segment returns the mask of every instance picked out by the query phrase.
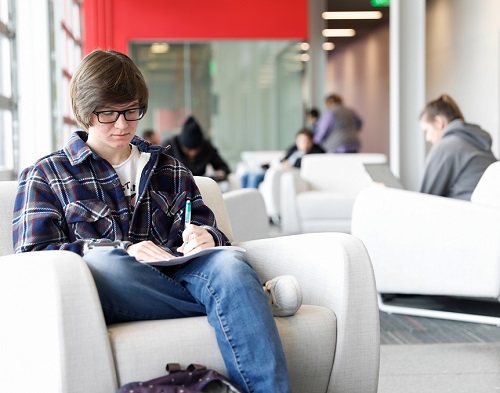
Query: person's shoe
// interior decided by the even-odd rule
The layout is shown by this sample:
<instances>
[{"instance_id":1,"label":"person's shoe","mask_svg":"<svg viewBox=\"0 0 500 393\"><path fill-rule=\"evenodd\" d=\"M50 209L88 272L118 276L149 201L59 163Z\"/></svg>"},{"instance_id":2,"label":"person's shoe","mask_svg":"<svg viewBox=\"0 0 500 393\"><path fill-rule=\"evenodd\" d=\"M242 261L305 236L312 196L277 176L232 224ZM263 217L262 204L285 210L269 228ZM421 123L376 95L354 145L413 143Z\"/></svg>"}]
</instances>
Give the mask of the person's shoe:
<instances>
[{"instance_id":1,"label":"person's shoe","mask_svg":"<svg viewBox=\"0 0 500 393\"><path fill-rule=\"evenodd\" d=\"M302 303L302 293L301 288L296 278L290 275L283 275L268 281L264 284L264 290L268 298L274 316L281 317L291 316L299 309Z\"/></svg>"}]
</instances>

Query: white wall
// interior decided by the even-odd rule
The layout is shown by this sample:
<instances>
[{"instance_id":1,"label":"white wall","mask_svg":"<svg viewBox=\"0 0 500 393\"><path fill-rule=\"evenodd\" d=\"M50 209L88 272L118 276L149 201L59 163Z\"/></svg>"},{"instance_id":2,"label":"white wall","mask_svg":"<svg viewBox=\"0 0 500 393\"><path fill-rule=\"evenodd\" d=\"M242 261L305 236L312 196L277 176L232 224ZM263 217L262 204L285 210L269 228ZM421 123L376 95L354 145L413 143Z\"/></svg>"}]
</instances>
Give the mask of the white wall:
<instances>
[{"instance_id":1,"label":"white wall","mask_svg":"<svg viewBox=\"0 0 500 393\"><path fill-rule=\"evenodd\" d=\"M426 97L427 101L435 98L444 93L451 95L457 101L467 122L479 124L493 136L493 153L500 158L500 0L427 0L426 73Z\"/></svg>"}]
</instances>

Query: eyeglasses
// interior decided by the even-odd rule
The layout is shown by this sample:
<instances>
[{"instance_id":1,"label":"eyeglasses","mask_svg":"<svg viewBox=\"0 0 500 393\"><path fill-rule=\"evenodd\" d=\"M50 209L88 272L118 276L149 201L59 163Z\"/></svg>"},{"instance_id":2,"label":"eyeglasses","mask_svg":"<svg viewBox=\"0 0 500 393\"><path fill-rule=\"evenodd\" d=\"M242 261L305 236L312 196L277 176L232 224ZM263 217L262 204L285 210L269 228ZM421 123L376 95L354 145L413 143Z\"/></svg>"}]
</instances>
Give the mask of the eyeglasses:
<instances>
[{"instance_id":1,"label":"eyeglasses","mask_svg":"<svg viewBox=\"0 0 500 393\"><path fill-rule=\"evenodd\" d=\"M97 112L97 111L92 112L97 116L99 122L105 124L113 123L117 121L120 115L123 115L126 121L138 121L144 116L145 112L145 106L140 108L133 108L121 111L101 111Z\"/></svg>"}]
</instances>

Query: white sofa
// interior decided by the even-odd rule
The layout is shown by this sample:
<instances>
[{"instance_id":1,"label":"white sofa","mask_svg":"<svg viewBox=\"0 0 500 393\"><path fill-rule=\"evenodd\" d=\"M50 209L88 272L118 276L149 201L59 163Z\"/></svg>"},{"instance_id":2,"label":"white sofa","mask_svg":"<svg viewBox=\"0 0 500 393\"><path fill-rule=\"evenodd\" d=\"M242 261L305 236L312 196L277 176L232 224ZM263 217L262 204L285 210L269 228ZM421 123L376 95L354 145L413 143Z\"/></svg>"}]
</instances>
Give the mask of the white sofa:
<instances>
[{"instance_id":1,"label":"white sofa","mask_svg":"<svg viewBox=\"0 0 500 393\"><path fill-rule=\"evenodd\" d=\"M368 249L374 267L378 292L382 294L402 294L463 297L499 301L500 292L500 161L491 165L483 175L473 194L471 202L409 191L373 186L360 192L355 202L352 220L352 234L362 240ZM381 311L484 323L500 324L500 318L481 315L473 315L395 306L383 302L379 297Z\"/></svg>"},{"instance_id":2,"label":"white sofa","mask_svg":"<svg viewBox=\"0 0 500 393\"><path fill-rule=\"evenodd\" d=\"M4 391L41 391L55 393L113 393L121 385L131 381L144 380L163 375L165 363L175 362L185 366L190 363L200 363L224 373L226 372L213 332L205 317L137 322L106 326L93 279L81 256L65 251L44 251L12 255L11 220L16 187L16 182L1 182L0 187L0 311L3 319L0 325L0 385ZM362 242L352 235L325 233L275 238L244 242L239 244L247 249L247 256L263 281L282 274L291 274L297 277L303 290L304 304L295 316L276 320L287 358L293 392L368 393L377 391L379 363L379 324L374 277L369 257ZM229 221L218 185L207 178L196 178L204 199L215 212L219 226L232 237Z\"/></svg>"},{"instance_id":3,"label":"white sofa","mask_svg":"<svg viewBox=\"0 0 500 393\"><path fill-rule=\"evenodd\" d=\"M351 215L355 198L358 192L372 183L371 179L364 168L363 163L385 163L387 159L384 154L372 153L359 153L355 154L311 154L303 157L300 171L284 173L281 177L281 226L283 233L288 234L333 231L345 232L349 233L351 228Z\"/></svg>"}]
</instances>

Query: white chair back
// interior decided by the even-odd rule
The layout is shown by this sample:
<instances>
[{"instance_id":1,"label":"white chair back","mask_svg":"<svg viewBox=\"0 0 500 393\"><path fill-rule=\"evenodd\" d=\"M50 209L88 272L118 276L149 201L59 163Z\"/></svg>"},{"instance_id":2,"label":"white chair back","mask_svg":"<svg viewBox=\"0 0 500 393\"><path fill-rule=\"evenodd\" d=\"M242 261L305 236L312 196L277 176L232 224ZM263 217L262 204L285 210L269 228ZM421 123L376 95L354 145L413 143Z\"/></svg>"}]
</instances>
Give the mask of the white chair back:
<instances>
[{"instance_id":1,"label":"white chair back","mask_svg":"<svg viewBox=\"0 0 500 393\"><path fill-rule=\"evenodd\" d=\"M299 176L308 181L312 189L320 191L339 191L346 194L355 194L365 187L369 185L372 181L364 168L363 163L384 163L388 161L384 154L372 153L338 154L310 154L303 157Z\"/></svg>"},{"instance_id":2,"label":"white chair back","mask_svg":"<svg viewBox=\"0 0 500 393\"><path fill-rule=\"evenodd\" d=\"M266 208L263 196L257 189L246 188L227 192L222 194L226 209L229 216L235 242L239 242L267 238L269 237L269 219L266 212Z\"/></svg>"},{"instance_id":3,"label":"white chair back","mask_svg":"<svg viewBox=\"0 0 500 393\"><path fill-rule=\"evenodd\" d=\"M500 208L500 161L498 161L488 166L488 167L480 179L471 197L472 202L493 207Z\"/></svg>"},{"instance_id":4,"label":"white chair back","mask_svg":"<svg viewBox=\"0 0 500 393\"><path fill-rule=\"evenodd\" d=\"M13 254L13 245L12 224L14 203L17 192L17 181L4 181L0 183L0 256L3 256Z\"/></svg>"}]
</instances>

